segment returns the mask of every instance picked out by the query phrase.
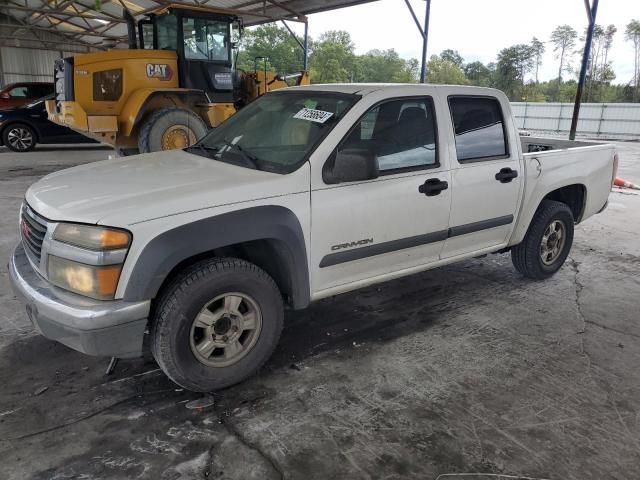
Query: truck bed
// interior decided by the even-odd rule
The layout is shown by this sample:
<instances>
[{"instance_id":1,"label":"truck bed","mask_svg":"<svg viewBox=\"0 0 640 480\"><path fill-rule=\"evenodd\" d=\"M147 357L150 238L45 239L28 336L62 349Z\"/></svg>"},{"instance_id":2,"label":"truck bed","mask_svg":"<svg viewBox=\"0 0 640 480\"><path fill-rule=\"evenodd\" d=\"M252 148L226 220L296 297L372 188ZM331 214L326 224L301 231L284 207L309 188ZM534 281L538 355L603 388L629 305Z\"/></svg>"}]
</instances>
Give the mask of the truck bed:
<instances>
[{"instance_id":1,"label":"truck bed","mask_svg":"<svg viewBox=\"0 0 640 480\"><path fill-rule=\"evenodd\" d=\"M581 147L585 147L599 145L604 145L600 142L586 141L575 141L556 138L534 137L521 135L520 140L523 154L543 152L553 150L564 150Z\"/></svg>"},{"instance_id":2,"label":"truck bed","mask_svg":"<svg viewBox=\"0 0 640 480\"><path fill-rule=\"evenodd\" d=\"M601 211L605 207L611 187L615 152L615 146L606 143L585 141L573 141L561 139L521 136L520 139L523 153L525 173L527 179L522 204L520 219L512 240L512 244L518 243L523 237L536 209L548 191L572 185L585 191L584 204L581 215L575 219L579 222Z\"/></svg>"}]
</instances>

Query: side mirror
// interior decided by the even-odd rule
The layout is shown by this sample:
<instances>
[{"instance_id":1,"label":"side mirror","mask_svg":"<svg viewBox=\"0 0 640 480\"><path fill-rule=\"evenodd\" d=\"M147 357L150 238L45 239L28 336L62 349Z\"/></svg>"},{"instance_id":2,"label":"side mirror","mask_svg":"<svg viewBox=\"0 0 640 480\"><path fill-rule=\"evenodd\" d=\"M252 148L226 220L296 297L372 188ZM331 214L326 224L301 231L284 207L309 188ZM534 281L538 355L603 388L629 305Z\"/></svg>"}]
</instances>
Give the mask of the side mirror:
<instances>
[{"instance_id":1,"label":"side mirror","mask_svg":"<svg viewBox=\"0 0 640 480\"><path fill-rule=\"evenodd\" d=\"M9 99L11 98L8 92L3 92L1 93L0 94L0 98L3 99Z\"/></svg>"},{"instance_id":2,"label":"side mirror","mask_svg":"<svg viewBox=\"0 0 640 480\"><path fill-rule=\"evenodd\" d=\"M377 155L369 150L354 148L347 148L336 153L333 166L326 171L323 176L326 183L335 183L359 181L374 179L379 177L379 168Z\"/></svg>"}]
</instances>

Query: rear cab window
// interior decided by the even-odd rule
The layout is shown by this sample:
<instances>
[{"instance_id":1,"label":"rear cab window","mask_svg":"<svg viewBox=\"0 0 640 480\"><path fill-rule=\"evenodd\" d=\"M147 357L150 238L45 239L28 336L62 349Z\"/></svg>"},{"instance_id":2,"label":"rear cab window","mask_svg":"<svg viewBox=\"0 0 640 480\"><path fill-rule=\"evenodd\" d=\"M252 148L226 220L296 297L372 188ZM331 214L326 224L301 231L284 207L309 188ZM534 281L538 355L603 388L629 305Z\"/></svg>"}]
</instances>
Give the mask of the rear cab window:
<instances>
[{"instance_id":1,"label":"rear cab window","mask_svg":"<svg viewBox=\"0 0 640 480\"><path fill-rule=\"evenodd\" d=\"M450 111L454 129L457 158L460 163L495 160L508 157L509 153L506 135L504 119L499 101L493 97L463 96L450 96L448 99Z\"/></svg>"}]
</instances>

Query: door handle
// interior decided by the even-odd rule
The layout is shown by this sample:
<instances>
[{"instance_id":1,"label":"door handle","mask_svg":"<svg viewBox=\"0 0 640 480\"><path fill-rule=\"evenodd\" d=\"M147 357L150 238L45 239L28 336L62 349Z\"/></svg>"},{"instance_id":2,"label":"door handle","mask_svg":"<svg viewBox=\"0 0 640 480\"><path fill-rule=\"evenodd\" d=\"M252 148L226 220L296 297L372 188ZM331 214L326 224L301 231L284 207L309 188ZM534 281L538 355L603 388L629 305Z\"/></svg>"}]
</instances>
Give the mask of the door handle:
<instances>
[{"instance_id":1,"label":"door handle","mask_svg":"<svg viewBox=\"0 0 640 480\"><path fill-rule=\"evenodd\" d=\"M420 185L418 189L419 192L428 196L434 196L440 194L444 190L448 189L448 181L442 181L437 178L432 178L425 181L424 184Z\"/></svg>"},{"instance_id":2,"label":"door handle","mask_svg":"<svg viewBox=\"0 0 640 480\"><path fill-rule=\"evenodd\" d=\"M497 174L496 172L495 179L499 181L501 182L499 183L508 183L518 176L518 172L509 168L502 168Z\"/></svg>"}]
</instances>

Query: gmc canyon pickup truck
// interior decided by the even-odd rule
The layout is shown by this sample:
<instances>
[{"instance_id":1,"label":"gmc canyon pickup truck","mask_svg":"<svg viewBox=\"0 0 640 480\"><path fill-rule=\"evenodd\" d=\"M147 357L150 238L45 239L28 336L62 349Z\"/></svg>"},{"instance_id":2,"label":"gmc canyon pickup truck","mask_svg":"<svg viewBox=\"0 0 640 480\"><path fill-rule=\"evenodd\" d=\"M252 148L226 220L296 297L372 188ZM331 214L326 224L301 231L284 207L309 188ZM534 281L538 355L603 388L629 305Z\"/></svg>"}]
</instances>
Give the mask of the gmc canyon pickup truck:
<instances>
[{"instance_id":1,"label":"gmc canyon pickup truck","mask_svg":"<svg viewBox=\"0 0 640 480\"><path fill-rule=\"evenodd\" d=\"M571 248L575 224L605 209L617 165L617 155L612 145L518 136L507 97L497 90L460 86L342 84L292 88L270 93L249 105L190 148L108 160L67 169L46 176L28 189L20 214L21 241L10 260L10 277L35 328L47 337L87 354L123 358L139 356L147 344L167 377L193 391L210 391L234 384L254 373L271 356L282 330L284 308L301 309L320 299L483 254L510 251L515 269L533 280L549 277L563 265Z\"/></svg>"}]
</instances>

